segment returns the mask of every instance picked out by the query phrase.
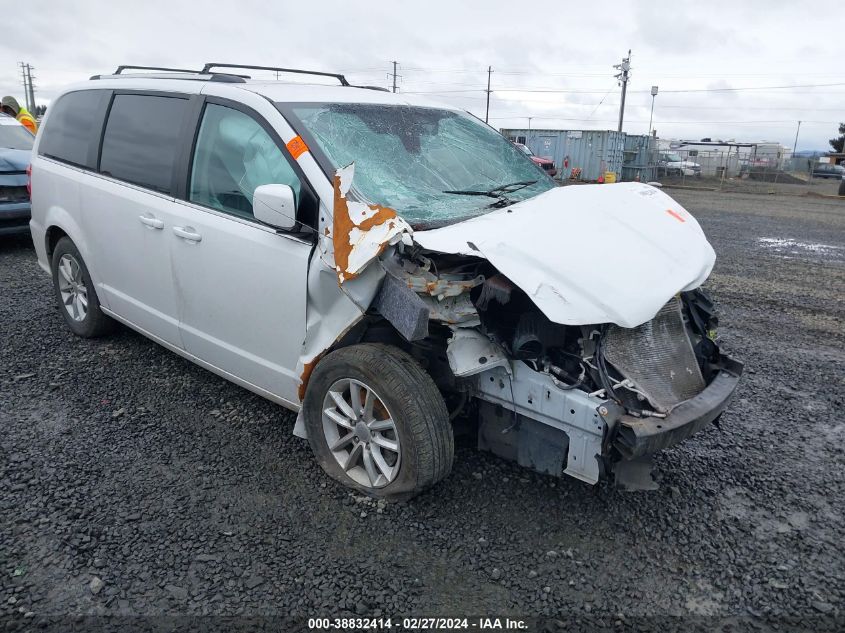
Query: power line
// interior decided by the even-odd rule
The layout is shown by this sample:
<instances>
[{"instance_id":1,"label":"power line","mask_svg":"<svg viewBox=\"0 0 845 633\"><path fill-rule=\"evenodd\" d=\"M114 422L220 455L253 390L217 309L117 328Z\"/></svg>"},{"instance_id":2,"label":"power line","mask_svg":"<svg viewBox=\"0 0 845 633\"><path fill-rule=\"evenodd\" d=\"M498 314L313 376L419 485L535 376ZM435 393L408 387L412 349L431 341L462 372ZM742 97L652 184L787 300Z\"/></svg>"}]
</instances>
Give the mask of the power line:
<instances>
[{"instance_id":1,"label":"power line","mask_svg":"<svg viewBox=\"0 0 845 633\"><path fill-rule=\"evenodd\" d=\"M728 77L744 78L765 77L780 77L792 75L823 77L841 77L841 71L827 72L806 72L801 69L794 72L785 71L774 73L731 73L721 72L697 74L660 73L656 79L675 78L698 79L720 79ZM604 65L596 65L588 66L579 66L578 71L572 72L533 70L507 70L497 69L498 74L516 76L567 77L606 77L606 72L583 72L583 68L604 68ZM414 66L403 66L404 71L435 73L471 74L481 75L487 71L483 68L469 69L433 68ZM344 69L343 72L354 73L380 72L382 68L374 67L373 68L351 69Z\"/></svg>"},{"instance_id":2,"label":"power line","mask_svg":"<svg viewBox=\"0 0 845 633\"><path fill-rule=\"evenodd\" d=\"M614 86L611 86L596 106L594 107L589 116L588 119L592 119L592 117L598 109L603 103L605 99L610 93L613 89Z\"/></svg>"},{"instance_id":3,"label":"power line","mask_svg":"<svg viewBox=\"0 0 845 633\"><path fill-rule=\"evenodd\" d=\"M826 87L841 86L845 86L845 83L827 83L823 84L801 84L774 86L744 87L740 88L733 88L731 87L717 88L691 89L665 90L666 93L683 93L706 92L719 92L765 90L804 88Z\"/></svg>"},{"instance_id":4,"label":"power line","mask_svg":"<svg viewBox=\"0 0 845 633\"><path fill-rule=\"evenodd\" d=\"M718 92L752 91L761 90L773 90L822 87L845 86L845 83L826 83L824 84L802 84L774 86L741 87L731 88L671 89L664 90L663 92L676 94L685 93ZM570 94L602 94L601 90L586 90L566 89L544 88L513 87L509 88L497 88L497 92L553 93ZM468 89L463 90L421 91L413 91L412 94L436 94L459 93L469 93L483 91L483 89ZM642 94L650 94L650 90L632 90L631 93Z\"/></svg>"},{"instance_id":5,"label":"power line","mask_svg":"<svg viewBox=\"0 0 845 633\"><path fill-rule=\"evenodd\" d=\"M660 122L664 124L776 124L795 124L795 119L788 119L786 120L665 120ZM580 118L573 118L549 116L538 116L532 115L531 118L536 119L560 121L587 121L590 119ZM812 121L802 120L802 124L836 125L839 121ZM492 120L501 120L527 118L526 115L515 114L510 116L491 117ZM594 119L593 122L614 122L618 119ZM648 120L631 120L630 123L648 123Z\"/></svg>"}]
</instances>

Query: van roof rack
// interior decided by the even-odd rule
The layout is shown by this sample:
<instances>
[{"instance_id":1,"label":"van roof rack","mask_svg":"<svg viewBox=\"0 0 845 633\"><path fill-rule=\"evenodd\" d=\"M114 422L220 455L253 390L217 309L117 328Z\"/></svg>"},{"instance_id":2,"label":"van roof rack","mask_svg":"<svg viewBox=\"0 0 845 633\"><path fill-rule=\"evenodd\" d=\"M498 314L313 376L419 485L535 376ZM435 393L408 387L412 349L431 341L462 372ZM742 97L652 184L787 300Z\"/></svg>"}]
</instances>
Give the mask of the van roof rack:
<instances>
[{"instance_id":1,"label":"van roof rack","mask_svg":"<svg viewBox=\"0 0 845 633\"><path fill-rule=\"evenodd\" d=\"M120 65L113 74L116 75L122 74L123 71L128 69L135 70L152 70L169 72L188 73L197 74L201 71L190 69L185 69L166 67L143 66L127 65Z\"/></svg>"},{"instance_id":2,"label":"van roof rack","mask_svg":"<svg viewBox=\"0 0 845 633\"><path fill-rule=\"evenodd\" d=\"M206 63L201 72L204 73L210 73L212 68L252 69L257 70L263 70L288 73L332 77L338 80L342 86L351 86L343 74L325 72L267 66L247 65L219 63Z\"/></svg>"},{"instance_id":3,"label":"van roof rack","mask_svg":"<svg viewBox=\"0 0 845 633\"><path fill-rule=\"evenodd\" d=\"M243 83L252 77L247 75L225 72L212 72L213 68L248 69L329 77L337 79L342 86L389 92L386 88L368 85L351 85L343 74L326 72L268 66L230 64L224 63L207 63L201 70L167 67L131 65L121 65L110 75L94 75L89 78L93 81L106 77L113 77L124 74L124 71L131 70L160 71L164 73L172 73L176 75L190 75L201 76L193 78L215 82L234 83ZM164 77L151 73L149 73L157 78L182 79L183 77L173 76ZM185 80L193 77L184 77Z\"/></svg>"},{"instance_id":4,"label":"van roof rack","mask_svg":"<svg viewBox=\"0 0 845 633\"><path fill-rule=\"evenodd\" d=\"M371 85L352 85L352 87L356 88L372 90L386 92L390 92L390 90L384 87Z\"/></svg>"},{"instance_id":5,"label":"van roof rack","mask_svg":"<svg viewBox=\"0 0 845 633\"><path fill-rule=\"evenodd\" d=\"M167 73L198 75L203 75L202 79L215 82L236 83L244 83L250 76L227 73L208 73L193 69L187 69L167 67L124 65L120 65L111 76L122 75L124 70L140 70L161 71ZM104 75L94 75L89 79L94 80L101 79ZM181 77L165 77L168 78L183 78ZM192 77L184 77L188 80Z\"/></svg>"}]
</instances>

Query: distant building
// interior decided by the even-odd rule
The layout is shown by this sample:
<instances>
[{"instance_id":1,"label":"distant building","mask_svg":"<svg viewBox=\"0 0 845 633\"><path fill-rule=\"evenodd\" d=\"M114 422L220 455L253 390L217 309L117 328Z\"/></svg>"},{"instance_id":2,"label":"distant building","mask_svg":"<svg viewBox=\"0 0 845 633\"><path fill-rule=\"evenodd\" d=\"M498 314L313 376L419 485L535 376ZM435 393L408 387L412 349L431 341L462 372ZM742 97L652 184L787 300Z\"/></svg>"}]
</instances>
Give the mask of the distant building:
<instances>
[{"instance_id":1,"label":"distant building","mask_svg":"<svg viewBox=\"0 0 845 633\"><path fill-rule=\"evenodd\" d=\"M698 163L702 168L702 176L720 176L723 170L726 176L735 176L744 171L767 169L782 169L792 155L791 149L777 142L767 141L751 141L745 142L704 139L700 140L678 140L660 139L658 143L659 151L677 153L685 159Z\"/></svg>"}]
</instances>

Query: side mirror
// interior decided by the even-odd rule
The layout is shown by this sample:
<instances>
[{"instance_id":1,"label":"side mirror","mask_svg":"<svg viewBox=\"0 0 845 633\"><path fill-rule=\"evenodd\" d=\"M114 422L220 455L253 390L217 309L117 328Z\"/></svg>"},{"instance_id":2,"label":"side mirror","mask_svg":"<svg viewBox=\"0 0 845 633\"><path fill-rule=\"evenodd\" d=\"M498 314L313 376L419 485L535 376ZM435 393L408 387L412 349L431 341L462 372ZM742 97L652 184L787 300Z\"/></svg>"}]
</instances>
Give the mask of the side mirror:
<instances>
[{"instance_id":1,"label":"side mirror","mask_svg":"<svg viewBox=\"0 0 845 633\"><path fill-rule=\"evenodd\" d=\"M253 195L253 214L256 219L268 225L279 229L290 230L296 226L296 208L294 191L291 186L282 184L266 184L256 188Z\"/></svg>"}]
</instances>

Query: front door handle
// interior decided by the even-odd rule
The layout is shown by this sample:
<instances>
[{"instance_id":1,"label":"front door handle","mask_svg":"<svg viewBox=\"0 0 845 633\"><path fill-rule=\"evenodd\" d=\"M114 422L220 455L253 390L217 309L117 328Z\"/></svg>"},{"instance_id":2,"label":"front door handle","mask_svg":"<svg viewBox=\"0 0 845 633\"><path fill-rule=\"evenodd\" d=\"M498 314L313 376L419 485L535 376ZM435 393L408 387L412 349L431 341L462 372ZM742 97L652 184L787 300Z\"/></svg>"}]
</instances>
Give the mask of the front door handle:
<instances>
[{"instance_id":1,"label":"front door handle","mask_svg":"<svg viewBox=\"0 0 845 633\"><path fill-rule=\"evenodd\" d=\"M154 217L152 214L147 213L139 216L139 220L140 220L142 224L153 229L163 229L164 225L163 221Z\"/></svg>"},{"instance_id":2,"label":"front door handle","mask_svg":"<svg viewBox=\"0 0 845 633\"><path fill-rule=\"evenodd\" d=\"M182 238L190 242L199 242L202 240L202 236L198 233L190 226L182 227L174 226L173 231L177 236Z\"/></svg>"}]
</instances>

